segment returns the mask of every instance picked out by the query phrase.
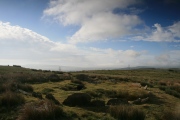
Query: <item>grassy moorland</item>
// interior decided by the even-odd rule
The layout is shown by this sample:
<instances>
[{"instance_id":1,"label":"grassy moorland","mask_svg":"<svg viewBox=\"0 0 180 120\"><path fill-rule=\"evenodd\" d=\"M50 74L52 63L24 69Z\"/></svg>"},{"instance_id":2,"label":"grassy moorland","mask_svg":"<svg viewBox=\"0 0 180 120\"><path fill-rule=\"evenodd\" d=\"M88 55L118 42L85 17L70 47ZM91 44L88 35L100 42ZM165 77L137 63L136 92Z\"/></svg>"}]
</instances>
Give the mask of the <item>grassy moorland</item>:
<instances>
[{"instance_id":1,"label":"grassy moorland","mask_svg":"<svg viewBox=\"0 0 180 120\"><path fill-rule=\"evenodd\" d=\"M38 70L22 68L17 66L16 67L8 66L0 66L0 120L76 120L180 120L180 70L176 69L148 69L126 70L101 70L91 71L69 72L47 71Z\"/></svg>"}]
</instances>

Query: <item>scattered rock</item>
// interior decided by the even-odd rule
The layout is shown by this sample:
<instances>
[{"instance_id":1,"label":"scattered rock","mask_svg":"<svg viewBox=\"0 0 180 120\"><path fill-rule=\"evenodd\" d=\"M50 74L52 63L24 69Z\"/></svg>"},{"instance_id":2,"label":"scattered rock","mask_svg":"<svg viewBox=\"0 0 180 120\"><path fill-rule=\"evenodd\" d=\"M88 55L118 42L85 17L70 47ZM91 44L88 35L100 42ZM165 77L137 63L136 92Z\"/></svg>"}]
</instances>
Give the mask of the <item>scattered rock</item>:
<instances>
[{"instance_id":1,"label":"scattered rock","mask_svg":"<svg viewBox=\"0 0 180 120\"><path fill-rule=\"evenodd\" d=\"M139 98L133 101L128 101L129 104L142 104L146 103L149 99L149 97L143 99Z\"/></svg>"},{"instance_id":2,"label":"scattered rock","mask_svg":"<svg viewBox=\"0 0 180 120\"><path fill-rule=\"evenodd\" d=\"M147 90L147 85L143 88L146 90Z\"/></svg>"},{"instance_id":3,"label":"scattered rock","mask_svg":"<svg viewBox=\"0 0 180 120\"><path fill-rule=\"evenodd\" d=\"M149 97L146 98L142 99L141 98L141 102L142 104L147 102L149 99Z\"/></svg>"},{"instance_id":4,"label":"scattered rock","mask_svg":"<svg viewBox=\"0 0 180 120\"><path fill-rule=\"evenodd\" d=\"M140 104L141 102L141 98L139 98L135 100L134 99L133 104Z\"/></svg>"}]
</instances>

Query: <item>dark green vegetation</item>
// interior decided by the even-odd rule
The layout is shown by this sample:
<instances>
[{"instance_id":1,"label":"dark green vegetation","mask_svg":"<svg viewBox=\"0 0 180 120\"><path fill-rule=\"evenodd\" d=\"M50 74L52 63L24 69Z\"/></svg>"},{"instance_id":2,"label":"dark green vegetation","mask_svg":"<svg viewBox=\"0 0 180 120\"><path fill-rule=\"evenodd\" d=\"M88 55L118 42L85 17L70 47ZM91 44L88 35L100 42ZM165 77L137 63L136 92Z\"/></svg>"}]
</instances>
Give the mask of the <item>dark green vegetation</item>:
<instances>
[{"instance_id":1,"label":"dark green vegetation","mask_svg":"<svg viewBox=\"0 0 180 120\"><path fill-rule=\"evenodd\" d=\"M176 69L150 69L128 70L102 70L92 71L70 72L72 73L53 71L47 71L22 68L18 66L10 67L12 66L0 66L0 120L76 120L145 120L165 120L170 118L173 120L180 120L180 70Z\"/></svg>"}]
</instances>

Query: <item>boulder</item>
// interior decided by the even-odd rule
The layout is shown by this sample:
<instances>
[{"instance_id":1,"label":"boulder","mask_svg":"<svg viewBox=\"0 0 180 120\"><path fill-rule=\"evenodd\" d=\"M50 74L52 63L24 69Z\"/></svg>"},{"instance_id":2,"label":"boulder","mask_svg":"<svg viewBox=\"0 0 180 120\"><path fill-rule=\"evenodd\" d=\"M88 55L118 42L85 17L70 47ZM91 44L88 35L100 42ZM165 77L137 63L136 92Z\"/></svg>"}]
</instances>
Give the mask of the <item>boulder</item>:
<instances>
[{"instance_id":1,"label":"boulder","mask_svg":"<svg viewBox=\"0 0 180 120\"><path fill-rule=\"evenodd\" d=\"M64 105L71 106L71 107L78 106L82 107L87 106L89 106L91 101L91 96L89 94L83 93L75 93L71 95L66 98L63 102Z\"/></svg>"}]
</instances>

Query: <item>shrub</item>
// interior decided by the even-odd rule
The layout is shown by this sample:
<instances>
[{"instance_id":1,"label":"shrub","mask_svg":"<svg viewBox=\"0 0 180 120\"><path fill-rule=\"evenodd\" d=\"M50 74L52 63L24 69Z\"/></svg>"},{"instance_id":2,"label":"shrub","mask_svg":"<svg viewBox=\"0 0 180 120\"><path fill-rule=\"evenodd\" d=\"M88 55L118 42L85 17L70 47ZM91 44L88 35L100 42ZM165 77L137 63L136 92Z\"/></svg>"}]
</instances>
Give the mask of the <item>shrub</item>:
<instances>
[{"instance_id":1,"label":"shrub","mask_svg":"<svg viewBox=\"0 0 180 120\"><path fill-rule=\"evenodd\" d=\"M12 91L8 91L4 93L3 93L1 97L0 98L0 106L9 107L17 106L23 104L24 104L25 100L24 97L16 93L10 92Z\"/></svg>"},{"instance_id":2,"label":"shrub","mask_svg":"<svg viewBox=\"0 0 180 120\"><path fill-rule=\"evenodd\" d=\"M121 105L119 106L110 106L109 111L110 115L115 118L119 120L144 120L145 118L145 113L142 111L136 108L134 108L130 106Z\"/></svg>"},{"instance_id":3,"label":"shrub","mask_svg":"<svg viewBox=\"0 0 180 120\"><path fill-rule=\"evenodd\" d=\"M54 105L52 102L48 101L41 101L37 103L34 103L26 104L22 110L21 109L21 113L18 119L21 120L60 120L67 117L66 116L66 115L61 107Z\"/></svg>"}]
</instances>

